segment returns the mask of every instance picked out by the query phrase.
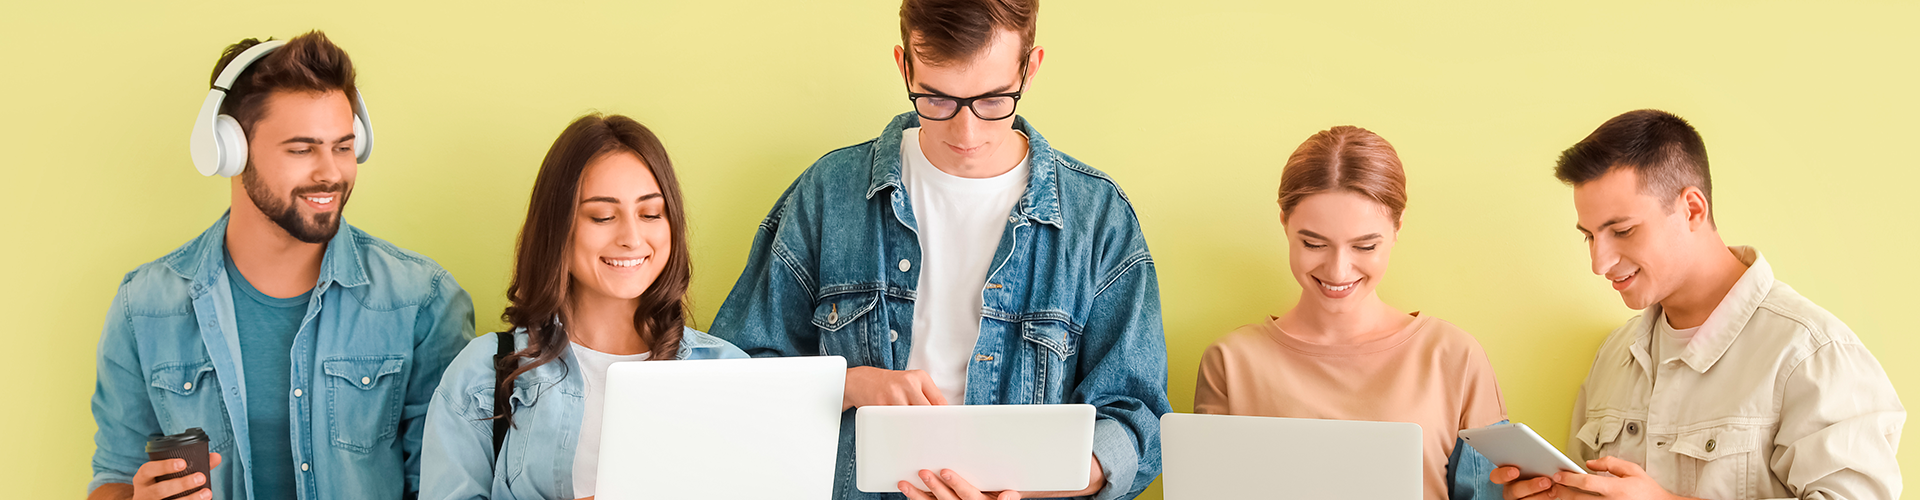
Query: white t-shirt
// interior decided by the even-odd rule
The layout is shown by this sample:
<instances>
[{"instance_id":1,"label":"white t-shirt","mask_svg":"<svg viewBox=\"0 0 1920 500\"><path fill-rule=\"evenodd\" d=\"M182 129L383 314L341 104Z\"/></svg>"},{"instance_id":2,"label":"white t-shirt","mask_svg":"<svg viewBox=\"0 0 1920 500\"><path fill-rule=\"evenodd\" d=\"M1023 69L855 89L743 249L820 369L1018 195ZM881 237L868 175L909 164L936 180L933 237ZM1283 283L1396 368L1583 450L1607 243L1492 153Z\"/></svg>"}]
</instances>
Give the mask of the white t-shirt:
<instances>
[{"instance_id":1,"label":"white t-shirt","mask_svg":"<svg viewBox=\"0 0 1920 500\"><path fill-rule=\"evenodd\" d=\"M647 359L648 353L632 355L617 355L600 352L573 342L570 351L581 368L585 392L584 407L572 470L574 498L582 498L595 495L597 475L597 460L599 453L606 378L609 366L615 362L642 361Z\"/></svg>"},{"instance_id":2,"label":"white t-shirt","mask_svg":"<svg viewBox=\"0 0 1920 500\"><path fill-rule=\"evenodd\" d=\"M915 302L908 369L925 370L950 404L965 404L968 365L972 362L982 316L982 295L994 256L1013 209L1025 192L1029 174L1028 161L1024 158L1012 170L992 178L974 179L955 176L939 170L927 159L920 146L920 128L910 128L902 132L902 180L911 201L920 249L918 296Z\"/></svg>"},{"instance_id":3,"label":"white t-shirt","mask_svg":"<svg viewBox=\"0 0 1920 500\"><path fill-rule=\"evenodd\" d=\"M1660 363L1654 371L1653 381L1658 381L1659 367L1663 367L1683 357L1691 340L1700 329L1700 325L1686 329L1676 329L1671 326L1670 321L1663 312L1656 322L1651 356Z\"/></svg>"}]
</instances>

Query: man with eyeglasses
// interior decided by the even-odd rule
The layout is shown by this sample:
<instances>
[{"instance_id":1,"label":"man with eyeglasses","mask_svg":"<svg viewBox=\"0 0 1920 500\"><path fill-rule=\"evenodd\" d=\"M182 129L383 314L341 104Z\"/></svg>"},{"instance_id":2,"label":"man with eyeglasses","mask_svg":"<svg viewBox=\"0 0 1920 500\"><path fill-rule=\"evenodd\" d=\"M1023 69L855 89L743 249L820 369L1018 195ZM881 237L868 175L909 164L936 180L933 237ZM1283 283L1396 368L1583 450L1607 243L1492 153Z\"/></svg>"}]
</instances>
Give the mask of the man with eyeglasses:
<instances>
[{"instance_id":1,"label":"man with eyeglasses","mask_svg":"<svg viewBox=\"0 0 1920 500\"><path fill-rule=\"evenodd\" d=\"M1033 45L1036 7L1033 0L905 0L900 10L903 43L893 53L915 111L894 117L876 139L826 154L796 180L759 226L745 270L713 322L713 331L755 356L837 355L849 361L833 498L957 499L1062 497L1133 498L1160 473L1158 416L1168 412L1166 355L1154 265L1130 203L1112 178L1056 150L1014 109L1040 70L1046 50ZM1092 465L1086 489L1060 492L981 492L966 483L966 471L921 471L929 492L899 482L900 493L869 494L855 488L853 408L870 405L1054 404L1087 403L1097 407Z\"/></svg>"}]
</instances>

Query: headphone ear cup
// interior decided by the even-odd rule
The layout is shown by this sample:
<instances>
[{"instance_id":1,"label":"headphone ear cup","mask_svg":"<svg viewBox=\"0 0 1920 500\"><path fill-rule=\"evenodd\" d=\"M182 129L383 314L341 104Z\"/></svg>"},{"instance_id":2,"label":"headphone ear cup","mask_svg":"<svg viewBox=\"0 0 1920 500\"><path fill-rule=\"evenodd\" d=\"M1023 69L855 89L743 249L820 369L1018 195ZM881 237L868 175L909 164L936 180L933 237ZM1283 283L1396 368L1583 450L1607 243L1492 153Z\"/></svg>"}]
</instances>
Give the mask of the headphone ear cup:
<instances>
[{"instance_id":1,"label":"headphone ear cup","mask_svg":"<svg viewBox=\"0 0 1920 500\"><path fill-rule=\"evenodd\" d=\"M218 166L214 174L226 177L231 177L243 172L248 156L248 144L243 130L238 121L229 115L221 114L214 119L214 136L218 152L217 157Z\"/></svg>"},{"instance_id":2,"label":"headphone ear cup","mask_svg":"<svg viewBox=\"0 0 1920 500\"><path fill-rule=\"evenodd\" d=\"M356 138L353 147L356 158L356 163L364 163L370 156L371 138L363 122L357 113L353 122L353 131Z\"/></svg>"}]
</instances>

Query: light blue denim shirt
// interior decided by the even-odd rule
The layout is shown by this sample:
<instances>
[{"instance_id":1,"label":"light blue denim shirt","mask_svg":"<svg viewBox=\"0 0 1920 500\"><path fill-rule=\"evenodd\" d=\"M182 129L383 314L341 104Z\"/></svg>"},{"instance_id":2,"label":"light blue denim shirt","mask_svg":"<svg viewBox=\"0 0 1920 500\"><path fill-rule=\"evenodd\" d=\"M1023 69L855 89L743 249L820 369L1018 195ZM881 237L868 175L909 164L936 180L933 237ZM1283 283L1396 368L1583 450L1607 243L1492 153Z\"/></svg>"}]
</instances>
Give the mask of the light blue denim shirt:
<instances>
[{"instance_id":1,"label":"light blue denim shirt","mask_svg":"<svg viewBox=\"0 0 1920 500\"><path fill-rule=\"evenodd\" d=\"M573 499L572 468L584 410L585 389L580 366L570 349L556 361L531 369L515 380L512 396L514 426L507 434L499 460L494 460L492 421L495 387L494 355L497 350L497 334L490 333L472 340L451 364L435 395L427 420L420 498L443 500L490 499ZM747 358L746 354L727 342L689 328L684 330L676 360ZM528 339L523 328L514 330L516 350L526 348Z\"/></svg>"},{"instance_id":2,"label":"light blue denim shirt","mask_svg":"<svg viewBox=\"0 0 1920 500\"><path fill-rule=\"evenodd\" d=\"M227 216L176 251L127 273L112 302L98 349L97 382L91 408L97 427L89 492L105 483L130 483L135 470L149 460L143 448L149 438L200 427L211 437L210 450L222 454L225 463L208 474L215 499L252 499L248 470L257 459L293 460L299 498L403 498L417 491L422 428L431 396L449 362L472 333L472 300L447 271L428 258L397 247L344 223L325 250L317 283L292 346L291 386L280 401L247 401L231 289L223 262ZM252 457L247 404L283 404L289 407L293 457Z\"/></svg>"},{"instance_id":3,"label":"light blue denim shirt","mask_svg":"<svg viewBox=\"0 0 1920 500\"><path fill-rule=\"evenodd\" d=\"M1029 180L1027 190L1009 216L984 289L980 333L967 374L966 404L1090 404L1096 407L1094 454L1107 476L1098 499L1133 498L1160 473L1158 417L1169 411L1166 353L1154 265L1131 203L1112 178L1056 150L1022 117L1013 126L1028 137ZM912 206L901 180L901 138L903 129L919 126L916 114L897 115L874 140L827 153L791 185L759 226L744 271L719 312L711 330L754 356L839 355L852 365L906 370L911 346L914 307L921 255ZM854 409L843 414L834 489L835 499L904 498L899 493L869 494L856 490L854 472Z\"/></svg>"}]
</instances>

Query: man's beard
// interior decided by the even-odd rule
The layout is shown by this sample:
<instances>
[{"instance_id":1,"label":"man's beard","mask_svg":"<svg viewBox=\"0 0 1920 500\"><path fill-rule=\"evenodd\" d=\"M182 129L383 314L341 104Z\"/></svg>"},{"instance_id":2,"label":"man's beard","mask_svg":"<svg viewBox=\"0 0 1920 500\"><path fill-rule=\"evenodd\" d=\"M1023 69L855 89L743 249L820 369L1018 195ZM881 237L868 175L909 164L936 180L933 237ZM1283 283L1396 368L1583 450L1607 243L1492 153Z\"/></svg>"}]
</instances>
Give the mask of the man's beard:
<instances>
[{"instance_id":1,"label":"man's beard","mask_svg":"<svg viewBox=\"0 0 1920 500\"><path fill-rule=\"evenodd\" d=\"M292 191L287 199L279 199L258 179L254 168L250 166L242 172L242 182L250 199L259 210L294 238L305 243L316 244L327 242L337 233L340 225L340 215L344 209L351 185L339 183L303 186ZM317 192L333 192L337 198L335 211L313 215L310 219L302 219L297 209L297 204L302 195Z\"/></svg>"}]
</instances>

